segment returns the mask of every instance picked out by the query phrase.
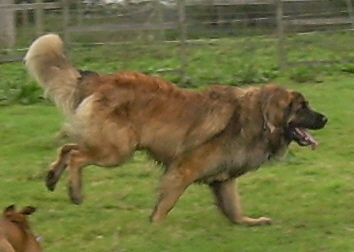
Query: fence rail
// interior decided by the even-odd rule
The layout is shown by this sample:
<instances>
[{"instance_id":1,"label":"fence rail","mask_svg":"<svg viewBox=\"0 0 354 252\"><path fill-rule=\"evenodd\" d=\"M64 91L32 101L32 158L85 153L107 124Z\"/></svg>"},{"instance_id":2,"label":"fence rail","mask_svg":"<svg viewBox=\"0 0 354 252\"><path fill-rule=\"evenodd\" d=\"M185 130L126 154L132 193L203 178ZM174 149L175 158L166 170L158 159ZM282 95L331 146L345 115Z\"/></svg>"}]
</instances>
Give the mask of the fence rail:
<instances>
[{"instance_id":1,"label":"fence rail","mask_svg":"<svg viewBox=\"0 0 354 252\"><path fill-rule=\"evenodd\" d=\"M81 32L79 33L89 32L110 31L108 32L123 31L141 31L145 30L149 31L158 30L162 30L175 29L179 26L175 23L169 22L171 23L155 24L107 24L88 26L81 26L69 27L68 30L70 33L73 32Z\"/></svg>"},{"instance_id":2,"label":"fence rail","mask_svg":"<svg viewBox=\"0 0 354 252\"><path fill-rule=\"evenodd\" d=\"M186 49L189 39L208 38L215 38L212 33L219 34L223 32L229 36L239 36L243 30L249 36L261 31L263 35L272 35L277 34L278 46L278 65L282 68L293 65L288 56L287 47L287 34L293 32L316 31L317 27L339 27L342 31L343 27L349 29L354 27L354 19L351 0L345 0L342 6L331 6L329 1L321 0L190 0L177 0L176 4L169 4L163 3L158 0L144 1L139 3L123 5L114 4L108 5L88 5L78 0L73 1L63 0L56 2L45 3L39 0L34 3L11 4L12 0L7 0L5 4L0 4L0 21L4 20L4 16L8 17L14 27L12 36L15 38L27 37L26 45L37 36L48 31L62 33L64 40L68 43L72 42L77 44L77 37L83 35L98 40L91 43L105 43L98 41L105 32L108 42L120 34L126 34L131 39L135 33L140 32L153 34L152 38L162 41L179 41L181 66L181 71L177 71L183 75L188 66L188 56ZM10 62L22 59L17 55L1 55L0 49L0 62ZM21 25L16 26L16 19ZM91 36L97 32L99 36ZM311 5L307 9L306 5Z\"/></svg>"},{"instance_id":3,"label":"fence rail","mask_svg":"<svg viewBox=\"0 0 354 252\"><path fill-rule=\"evenodd\" d=\"M224 6L235 6L240 5L238 6L257 5L274 5L275 0L219 0L215 1L211 0L207 1L203 0L189 0L186 4L186 6L203 5ZM281 2L287 3L291 3L298 2L296 3L307 2L305 3L312 2L318 2L323 0L284 0Z\"/></svg>"},{"instance_id":4,"label":"fence rail","mask_svg":"<svg viewBox=\"0 0 354 252\"><path fill-rule=\"evenodd\" d=\"M350 24L354 22L354 19L344 18L315 18L311 19L293 20L288 20L284 22L291 25L331 25L346 24Z\"/></svg>"},{"instance_id":5,"label":"fence rail","mask_svg":"<svg viewBox=\"0 0 354 252\"><path fill-rule=\"evenodd\" d=\"M54 2L50 3L29 3L11 4L0 4L0 9L5 9L13 11L19 11L30 10L34 10L39 8L44 9L57 9L62 8L62 3L58 2Z\"/></svg>"}]
</instances>

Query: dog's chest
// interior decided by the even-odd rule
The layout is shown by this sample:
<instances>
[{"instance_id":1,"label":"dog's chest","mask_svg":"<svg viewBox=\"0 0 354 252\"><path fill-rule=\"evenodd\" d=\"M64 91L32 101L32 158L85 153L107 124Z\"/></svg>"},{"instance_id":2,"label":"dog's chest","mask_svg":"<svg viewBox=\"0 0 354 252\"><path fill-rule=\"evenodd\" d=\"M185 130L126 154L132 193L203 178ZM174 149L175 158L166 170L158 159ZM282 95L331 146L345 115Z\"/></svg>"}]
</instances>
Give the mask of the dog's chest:
<instances>
[{"instance_id":1,"label":"dog's chest","mask_svg":"<svg viewBox=\"0 0 354 252\"><path fill-rule=\"evenodd\" d=\"M235 178L240 176L250 171L257 169L265 162L270 159L270 154L263 145L257 145L253 148L248 148L246 147L233 150L222 160L205 175L200 181L207 183L211 183L217 181L224 181L231 178Z\"/></svg>"}]
</instances>

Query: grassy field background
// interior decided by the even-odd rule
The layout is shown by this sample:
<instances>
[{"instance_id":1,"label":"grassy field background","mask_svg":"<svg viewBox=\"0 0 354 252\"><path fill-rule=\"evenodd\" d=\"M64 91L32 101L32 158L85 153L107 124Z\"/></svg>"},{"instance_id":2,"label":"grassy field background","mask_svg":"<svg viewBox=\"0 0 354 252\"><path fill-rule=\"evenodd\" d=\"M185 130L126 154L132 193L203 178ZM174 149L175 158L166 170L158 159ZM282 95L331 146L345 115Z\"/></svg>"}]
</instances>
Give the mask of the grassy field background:
<instances>
[{"instance_id":1,"label":"grassy field background","mask_svg":"<svg viewBox=\"0 0 354 252\"><path fill-rule=\"evenodd\" d=\"M252 82L272 81L303 92L313 107L327 115L330 121L325 129L313 133L320 144L319 149L315 151L292 144L288 155L284 160L270 163L259 170L239 178L239 190L243 199L244 210L250 217L267 216L273 219L273 225L261 227L245 227L231 224L217 212L212 196L207 186L193 185L184 194L165 222L161 224L151 224L148 219L156 199L158 180L163 171L142 152L137 153L130 162L118 168L104 169L92 166L84 170L84 187L85 199L82 205L77 206L70 203L67 196L66 187L67 174L65 173L55 192L48 192L44 185L44 179L48 166L56 156L56 149L62 144L55 136L64 120L55 107L42 99L41 92L27 75L22 64L18 63L0 65L0 102L5 106L0 106L0 208L15 203L19 206L32 205L39 209L31 218L34 232L44 238L43 247L48 251L204 251L354 251L354 218L353 209L354 187L352 180L354 176L354 130L352 122L354 117L354 91L352 65L343 64L329 67L310 68L300 67L279 74L275 59L266 52L274 50L269 41L269 47L248 59L246 55L233 49L236 42L226 40L214 50L213 43L189 51L192 62L188 69L193 86L206 85L213 83L242 84ZM154 74L163 68L175 68L179 61L174 56L176 49L150 51L146 56L137 51L136 57L112 50L112 57L102 57L109 49L102 47L92 49L78 48L71 51L73 62L84 69L92 69L106 73L122 69L138 70ZM161 76L177 82L177 77L166 74Z\"/></svg>"}]
</instances>

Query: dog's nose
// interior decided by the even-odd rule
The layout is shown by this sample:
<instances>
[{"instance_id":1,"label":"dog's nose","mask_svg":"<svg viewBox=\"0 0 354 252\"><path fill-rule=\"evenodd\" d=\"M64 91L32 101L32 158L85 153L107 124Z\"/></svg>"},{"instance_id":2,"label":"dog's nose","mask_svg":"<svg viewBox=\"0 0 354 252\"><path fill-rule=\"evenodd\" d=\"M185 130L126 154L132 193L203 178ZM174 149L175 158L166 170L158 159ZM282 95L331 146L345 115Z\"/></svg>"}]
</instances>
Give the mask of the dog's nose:
<instances>
[{"instance_id":1,"label":"dog's nose","mask_svg":"<svg viewBox=\"0 0 354 252\"><path fill-rule=\"evenodd\" d=\"M323 116L322 119L323 124L326 124L328 122L328 118L325 116Z\"/></svg>"}]
</instances>

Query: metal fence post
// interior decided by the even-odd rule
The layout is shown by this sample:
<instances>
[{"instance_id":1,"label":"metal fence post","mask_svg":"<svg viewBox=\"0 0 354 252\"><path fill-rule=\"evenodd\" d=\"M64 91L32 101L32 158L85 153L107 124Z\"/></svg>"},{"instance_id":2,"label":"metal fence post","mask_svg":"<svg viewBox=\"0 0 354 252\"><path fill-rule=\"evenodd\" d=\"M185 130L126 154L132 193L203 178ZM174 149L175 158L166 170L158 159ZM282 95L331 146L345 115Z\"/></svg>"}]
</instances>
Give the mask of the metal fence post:
<instances>
[{"instance_id":1,"label":"metal fence post","mask_svg":"<svg viewBox=\"0 0 354 252\"><path fill-rule=\"evenodd\" d=\"M277 26L278 46L278 61L280 69L283 70L286 68L287 64L287 58L285 46L284 24L283 21L283 5L282 0L275 0L276 8L276 18Z\"/></svg>"},{"instance_id":2,"label":"metal fence post","mask_svg":"<svg viewBox=\"0 0 354 252\"><path fill-rule=\"evenodd\" d=\"M0 9L0 24L1 22L0 29L0 45L2 45L5 47L11 47L15 45L16 39L15 15L15 12L11 9L3 8L5 9ZM3 0L1 4L14 4L14 0Z\"/></svg>"},{"instance_id":3,"label":"metal fence post","mask_svg":"<svg viewBox=\"0 0 354 252\"><path fill-rule=\"evenodd\" d=\"M353 8L351 0L346 0L348 14L351 22L352 29L354 29L354 21Z\"/></svg>"},{"instance_id":4,"label":"metal fence post","mask_svg":"<svg viewBox=\"0 0 354 252\"><path fill-rule=\"evenodd\" d=\"M83 22L83 18L84 12L83 7L84 7L81 0L76 0L77 17L77 21L78 25L80 25L81 26Z\"/></svg>"},{"instance_id":5,"label":"metal fence post","mask_svg":"<svg viewBox=\"0 0 354 252\"><path fill-rule=\"evenodd\" d=\"M181 65L180 69L181 81L181 86L185 86L187 82L186 69L187 65L186 44L186 34L185 13L185 0L179 0L177 1L178 13L178 20L180 36L180 55Z\"/></svg>"},{"instance_id":6,"label":"metal fence post","mask_svg":"<svg viewBox=\"0 0 354 252\"><path fill-rule=\"evenodd\" d=\"M35 20L36 32L37 36L39 36L43 34L43 10L42 5L41 5L43 1L41 0L36 0L36 3L40 5L38 5L36 6L35 13Z\"/></svg>"},{"instance_id":7,"label":"metal fence post","mask_svg":"<svg viewBox=\"0 0 354 252\"><path fill-rule=\"evenodd\" d=\"M27 27L29 22L28 10L24 9L22 10L21 11L21 24L23 27ZM27 2L23 2L21 3L25 3Z\"/></svg>"},{"instance_id":8,"label":"metal fence post","mask_svg":"<svg viewBox=\"0 0 354 252\"><path fill-rule=\"evenodd\" d=\"M160 1L161 0L154 0L154 7L155 23L156 23L158 27L162 27L160 29L156 29L156 31L155 35L157 40L161 41L165 40L165 34L163 16L163 7Z\"/></svg>"},{"instance_id":9,"label":"metal fence post","mask_svg":"<svg viewBox=\"0 0 354 252\"><path fill-rule=\"evenodd\" d=\"M69 1L67 0L62 0L63 8L63 38L66 45L67 46L68 46L70 41L69 24L69 10L70 12L69 5Z\"/></svg>"}]
</instances>

